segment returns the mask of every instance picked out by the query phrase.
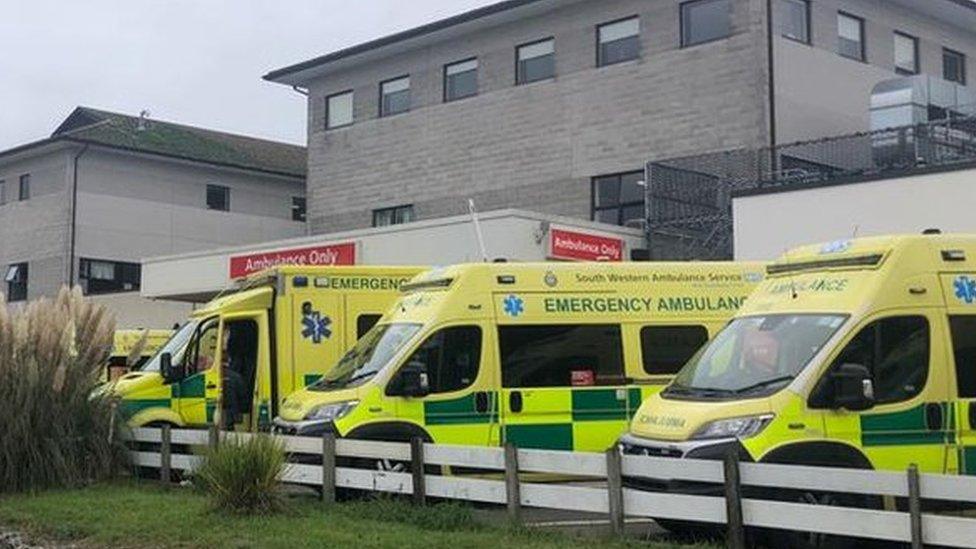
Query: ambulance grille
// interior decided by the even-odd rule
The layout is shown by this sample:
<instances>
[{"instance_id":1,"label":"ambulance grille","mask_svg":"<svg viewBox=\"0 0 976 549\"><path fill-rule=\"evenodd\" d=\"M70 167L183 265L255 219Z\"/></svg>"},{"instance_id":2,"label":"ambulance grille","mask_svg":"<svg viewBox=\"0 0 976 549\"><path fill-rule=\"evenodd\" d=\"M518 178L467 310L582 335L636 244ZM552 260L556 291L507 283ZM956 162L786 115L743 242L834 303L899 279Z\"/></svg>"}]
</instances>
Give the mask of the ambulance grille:
<instances>
[{"instance_id":1,"label":"ambulance grille","mask_svg":"<svg viewBox=\"0 0 976 549\"><path fill-rule=\"evenodd\" d=\"M783 263L771 265L767 267L767 274L772 275L835 268L868 267L874 267L880 264L884 258L884 254L872 254L863 256L792 263Z\"/></svg>"}]
</instances>

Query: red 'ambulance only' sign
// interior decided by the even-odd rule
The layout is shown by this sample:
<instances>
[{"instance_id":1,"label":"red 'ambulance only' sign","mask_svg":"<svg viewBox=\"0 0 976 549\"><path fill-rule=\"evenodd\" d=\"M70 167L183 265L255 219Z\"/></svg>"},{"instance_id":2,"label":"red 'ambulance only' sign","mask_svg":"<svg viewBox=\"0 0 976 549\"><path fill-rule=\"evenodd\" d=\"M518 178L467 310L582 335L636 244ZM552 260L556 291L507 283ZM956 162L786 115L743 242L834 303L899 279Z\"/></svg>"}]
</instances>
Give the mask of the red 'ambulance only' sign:
<instances>
[{"instance_id":1,"label":"red 'ambulance only' sign","mask_svg":"<svg viewBox=\"0 0 976 549\"><path fill-rule=\"evenodd\" d=\"M608 237L560 229L550 229L550 257L556 259L563 259L581 261L623 261L624 243L622 239Z\"/></svg>"},{"instance_id":2,"label":"red 'ambulance only' sign","mask_svg":"<svg viewBox=\"0 0 976 549\"><path fill-rule=\"evenodd\" d=\"M355 265L356 248L354 242L283 250L277 250L230 257L230 278L239 278L266 269L278 266L287 265L325 266L344 265Z\"/></svg>"}]
</instances>

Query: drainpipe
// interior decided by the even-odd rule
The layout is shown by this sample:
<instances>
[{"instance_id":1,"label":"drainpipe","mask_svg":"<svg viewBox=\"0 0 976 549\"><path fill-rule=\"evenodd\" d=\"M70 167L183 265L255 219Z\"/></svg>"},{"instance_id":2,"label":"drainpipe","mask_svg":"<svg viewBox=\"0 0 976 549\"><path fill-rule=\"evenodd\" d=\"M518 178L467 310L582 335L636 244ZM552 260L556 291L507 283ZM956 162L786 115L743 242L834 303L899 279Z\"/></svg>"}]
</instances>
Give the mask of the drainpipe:
<instances>
[{"instance_id":1,"label":"drainpipe","mask_svg":"<svg viewBox=\"0 0 976 549\"><path fill-rule=\"evenodd\" d=\"M775 52L774 41L774 23L773 0L767 0L766 4L767 16L766 26L767 38L768 76L769 112L770 120L769 124L770 140L770 146L774 148L777 144L777 132L776 109L775 93L776 89L775 83L774 64L775 63L774 56Z\"/></svg>"},{"instance_id":2,"label":"drainpipe","mask_svg":"<svg viewBox=\"0 0 976 549\"><path fill-rule=\"evenodd\" d=\"M306 174L304 182L304 196L306 204L306 220L304 223L304 230L305 236L311 236L311 232L310 225L307 219L309 199L308 186L307 179L308 181L308 170L306 169ZM297 93L305 97L309 97L309 90L301 88L297 85L292 85L292 90ZM307 161L308 157L307 148L306 149L306 166L307 168Z\"/></svg>"},{"instance_id":3,"label":"drainpipe","mask_svg":"<svg viewBox=\"0 0 976 549\"><path fill-rule=\"evenodd\" d=\"M77 226L77 209L78 187L78 166L80 158L88 151L89 145L85 144L79 152L74 155L73 162L72 191L70 214L70 233L69 256L68 287L74 286L75 272L76 240Z\"/></svg>"}]
</instances>

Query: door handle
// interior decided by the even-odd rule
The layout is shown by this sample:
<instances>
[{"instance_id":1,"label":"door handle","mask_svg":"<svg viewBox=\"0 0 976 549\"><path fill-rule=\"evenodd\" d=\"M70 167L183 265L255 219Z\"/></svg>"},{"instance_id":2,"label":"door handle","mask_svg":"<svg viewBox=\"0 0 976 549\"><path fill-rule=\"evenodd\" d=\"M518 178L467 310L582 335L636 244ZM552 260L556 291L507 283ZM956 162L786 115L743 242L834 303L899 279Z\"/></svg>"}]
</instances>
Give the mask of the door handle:
<instances>
[{"instance_id":1,"label":"door handle","mask_svg":"<svg viewBox=\"0 0 976 549\"><path fill-rule=\"evenodd\" d=\"M926 425L929 431L939 431L944 429L944 416L942 404L936 403L928 403L925 407Z\"/></svg>"},{"instance_id":2,"label":"door handle","mask_svg":"<svg viewBox=\"0 0 976 549\"><path fill-rule=\"evenodd\" d=\"M976 401L970 401L968 408L968 413L969 429L976 429Z\"/></svg>"},{"instance_id":3,"label":"door handle","mask_svg":"<svg viewBox=\"0 0 976 549\"><path fill-rule=\"evenodd\" d=\"M483 414L489 412L489 394L483 391L475 393L475 409L477 413Z\"/></svg>"},{"instance_id":4,"label":"door handle","mask_svg":"<svg viewBox=\"0 0 976 549\"><path fill-rule=\"evenodd\" d=\"M511 391L509 398L509 406L510 410L514 413L520 413L523 409L523 399L521 391Z\"/></svg>"},{"instance_id":5,"label":"door handle","mask_svg":"<svg viewBox=\"0 0 976 549\"><path fill-rule=\"evenodd\" d=\"M210 383L206 385L206 389L217 389L217 385L214 383Z\"/></svg>"}]
</instances>

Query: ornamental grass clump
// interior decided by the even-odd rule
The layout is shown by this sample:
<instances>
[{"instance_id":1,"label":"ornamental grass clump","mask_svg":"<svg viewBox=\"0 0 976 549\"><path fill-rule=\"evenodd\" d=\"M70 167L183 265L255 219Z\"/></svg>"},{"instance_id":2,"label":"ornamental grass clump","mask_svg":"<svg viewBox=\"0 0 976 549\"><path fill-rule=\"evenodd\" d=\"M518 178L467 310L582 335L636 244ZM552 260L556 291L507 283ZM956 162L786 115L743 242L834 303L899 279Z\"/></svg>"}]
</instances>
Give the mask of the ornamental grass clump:
<instances>
[{"instance_id":1,"label":"ornamental grass clump","mask_svg":"<svg viewBox=\"0 0 976 549\"><path fill-rule=\"evenodd\" d=\"M231 435L214 448L209 450L201 464L194 473L194 478L209 496L216 509L236 514L271 514L283 506L283 498L278 490L277 481L286 466L286 454L280 442L266 433L245 438Z\"/></svg>"},{"instance_id":2,"label":"ornamental grass clump","mask_svg":"<svg viewBox=\"0 0 976 549\"><path fill-rule=\"evenodd\" d=\"M55 299L43 298L14 309L8 307L0 294L0 419L0 492L36 491L47 488L78 486L113 476L124 464L124 448L115 432L118 426L113 405L97 388L113 343L114 321L104 308L85 300L80 290L63 288Z\"/></svg>"}]
</instances>

